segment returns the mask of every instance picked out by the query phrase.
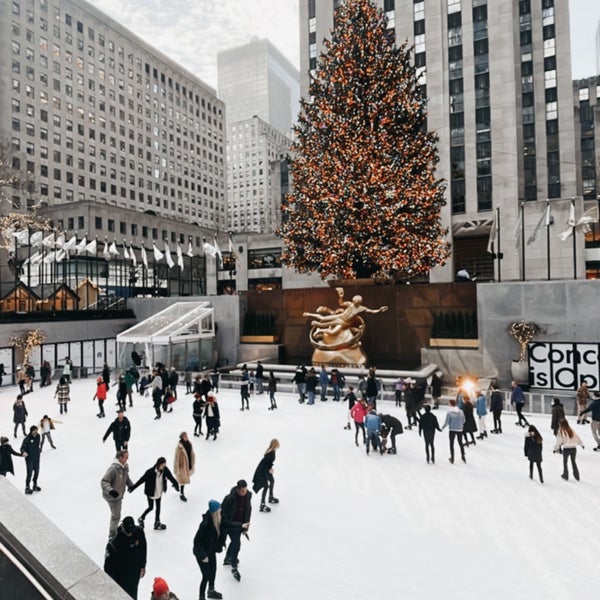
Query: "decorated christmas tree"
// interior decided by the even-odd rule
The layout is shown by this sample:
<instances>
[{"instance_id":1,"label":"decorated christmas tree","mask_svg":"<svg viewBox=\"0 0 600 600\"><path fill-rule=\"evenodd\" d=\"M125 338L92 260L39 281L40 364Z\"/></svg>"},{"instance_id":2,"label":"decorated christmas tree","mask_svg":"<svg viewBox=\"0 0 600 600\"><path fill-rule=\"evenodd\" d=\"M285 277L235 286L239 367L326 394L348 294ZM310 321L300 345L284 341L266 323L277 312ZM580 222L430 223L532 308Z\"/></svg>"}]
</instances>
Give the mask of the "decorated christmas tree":
<instances>
[{"instance_id":1,"label":"decorated christmas tree","mask_svg":"<svg viewBox=\"0 0 600 600\"><path fill-rule=\"evenodd\" d=\"M286 248L283 261L300 272L318 271L321 277L392 277L407 279L427 273L432 267L445 261L448 249L440 219L445 183L434 176L437 159L436 134L426 131L426 102L421 93L407 43L396 45L384 13L369 0L348 0L336 11L334 28L314 71L309 89L310 100L303 99L290 161L293 189L287 198L281 231Z\"/></svg>"}]
</instances>

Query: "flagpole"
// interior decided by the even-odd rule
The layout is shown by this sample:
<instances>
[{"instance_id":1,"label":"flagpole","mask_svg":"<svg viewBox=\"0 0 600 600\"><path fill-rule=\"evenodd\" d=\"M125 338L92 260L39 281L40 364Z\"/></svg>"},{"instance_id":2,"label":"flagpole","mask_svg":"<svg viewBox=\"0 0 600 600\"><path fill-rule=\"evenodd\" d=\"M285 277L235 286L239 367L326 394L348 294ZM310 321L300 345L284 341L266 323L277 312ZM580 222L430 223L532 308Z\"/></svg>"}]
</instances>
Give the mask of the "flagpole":
<instances>
[{"instance_id":1,"label":"flagpole","mask_svg":"<svg viewBox=\"0 0 600 600\"><path fill-rule=\"evenodd\" d=\"M28 236L29 240L28 251L28 265L27 284L29 288L30 286L31 264L31 244L30 239L31 241L31 236L29 232L29 227L28 230Z\"/></svg>"},{"instance_id":2,"label":"flagpole","mask_svg":"<svg viewBox=\"0 0 600 600\"><path fill-rule=\"evenodd\" d=\"M548 217L550 209L550 204L551 203L547 202L546 213L546 219L548 219L548 223L546 225L546 235L547 257L547 280L550 281L551 279L551 259L550 254L551 250L550 237L550 223Z\"/></svg>"},{"instance_id":3,"label":"flagpole","mask_svg":"<svg viewBox=\"0 0 600 600\"><path fill-rule=\"evenodd\" d=\"M524 217L524 202L520 202L521 227L521 281L525 281L526 270L525 261L525 240Z\"/></svg>"},{"instance_id":4,"label":"flagpole","mask_svg":"<svg viewBox=\"0 0 600 600\"><path fill-rule=\"evenodd\" d=\"M573 228L572 234L573 240L572 245L573 243L573 260L574 280L578 279L577 278L577 272L576 249L577 239L575 226L574 224L572 230ZM573 211L574 209L574 199L571 200L571 204L573 207Z\"/></svg>"},{"instance_id":5,"label":"flagpole","mask_svg":"<svg viewBox=\"0 0 600 600\"><path fill-rule=\"evenodd\" d=\"M189 256L189 280L190 296L194 295L193 294L193 288L192 267L192 263L193 257ZM189 236L188 243L189 246L192 242L192 236Z\"/></svg>"},{"instance_id":6,"label":"flagpole","mask_svg":"<svg viewBox=\"0 0 600 600\"><path fill-rule=\"evenodd\" d=\"M500 233L501 235L500 216L500 207L496 207L497 241L497 249L498 271L498 282L502 282L501 275L501 262L502 258L501 249L501 238Z\"/></svg>"}]
</instances>

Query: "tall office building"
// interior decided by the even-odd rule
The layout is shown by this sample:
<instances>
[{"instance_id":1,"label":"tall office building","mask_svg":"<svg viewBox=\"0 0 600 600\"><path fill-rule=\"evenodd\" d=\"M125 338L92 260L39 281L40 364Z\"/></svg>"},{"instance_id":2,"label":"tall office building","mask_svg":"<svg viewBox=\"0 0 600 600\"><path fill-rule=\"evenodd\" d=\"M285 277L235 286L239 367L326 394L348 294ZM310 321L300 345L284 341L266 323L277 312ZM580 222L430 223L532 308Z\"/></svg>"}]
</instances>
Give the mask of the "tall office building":
<instances>
[{"instance_id":1,"label":"tall office building","mask_svg":"<svg viewBox=\"0 0 600 600\"><path fill-rule=\"evenodd\" d=\"M225 103L227 120L227 188L229 229L236 232L273 233L280 223L281 187L278 175L281 171L278 164L288 152L293 124L299 111L299 73L283 55L266 39L253 38L249 43L221 52L217 55L219 98Z\"/></svg>"},{"instance_id":2,"label":"tall office building","mask_svg":"<svg viewBox=\"0 0 600 600\"><path fill-rule=\"evenodd\" d=\"M432 270L430 281L450 281L461 266L485 279L546 278L550 257L553 264L553 277L572 277L573 245L560 242L553 228L551 257L542 241L524 245L549 200L553 204L554 221L561 224L572 199L576 194L575 140L573 114L568 3L555 0L442 0L438 3L421 0L380 0L376 3L384 10L398 43L407 39L414 47L414 61L428 105L428 127L439 134L439 156L438 173L448 184L442 218L452 245L452 257L446 266ZM344 1L300 0L301 85L303 97L308 97L309 80L334 22L334 12ZM500 238L503 260L494 260L486 250L491 223L497 207L500 211ZM578 238L575 250L579 275L583 274L583 240ZM519 231L519 214L524 216L524 235ZM576 210L583 210L579 199Z\"/></svg>"},{"instance_id":3,"label":"tall office building","mask_svg":"<svg viewBox=\"0 0 600 600\"><path fill-rule=\"evenodd\" d=\"M181 222L187 234L199 225L213 230L226 228L224 106L212 88L83 0L3 0L0 4L0 139L9 139L23 164L39 184L39 198L65 229L77 228L80 234L125 236L134 243L179 239L184 233L172 231ZM29 200L14 192L13 208L25 208ZM143 226L135 216L147 212Z\"/></svg>"}]
</instances>

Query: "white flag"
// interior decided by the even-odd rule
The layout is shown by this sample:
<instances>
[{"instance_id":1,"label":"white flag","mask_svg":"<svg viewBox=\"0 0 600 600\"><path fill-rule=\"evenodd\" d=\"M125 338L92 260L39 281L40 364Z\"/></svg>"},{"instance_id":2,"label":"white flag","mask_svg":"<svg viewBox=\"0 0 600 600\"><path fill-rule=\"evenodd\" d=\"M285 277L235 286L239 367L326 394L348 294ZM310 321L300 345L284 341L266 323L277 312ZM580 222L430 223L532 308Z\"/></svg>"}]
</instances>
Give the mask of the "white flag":
<instances>
[{"instance_id":1,"label":"white flag","mask_svg":"<svg viewBox=\"0 0 600 600\"><path fill-rule=\"evenodd\" d=\"M80 242L76 245L76 249L77 255L80 255L84 253L86 249L87 243L87 233Z\"/></svg>"},{"instance_id":2,"label":"white flag","mask_svg":"<svg viewBox=\"0 0 600 600\"><path fill-rule=\"evenodd\" d=\"M242 268L242 264L241 259L238 253L235 249L234 243L231 235L229 235L228 243L229 247L229 250L236 263L237 268ZM494 224L495 222L495 212L494 214Z\"/></svg>"},{"instance_id":3,"label":"white flag","mask_svg":"<svg viewBox=\"0 0 600 600\"><path fill-rule=\"evenodd\" d=\"M95 255L97 252L97 241L98 240L94 239L86 245L85 250L87 253Z\"/></svg>"},{"instance_id":4,"label":"white flag","mask_svg":"<svg viewBox=\"0 0 600 600\"><path fill-rule=\"evenodd\" d=\"M521 208L519 208L519 214L514 230L513 234L514 238L514 253L518 253L521 247L521 236L523 224L523 212Z\"/></svg>"},{"instance_id":5,"label":"white flag","mask_svg":"<svg viewBox=\"0 0 600 600\"><path fill-rule=\"evenodd\" d=\"M134 267L137 266L137 260L135 255L134 250L132 246L130 246L129 249L129 255Z\"/></svg>"},{"instance_id":6,"label":"white flag","mask_svg":"<svg viewBox=\"0 0 600 600\"><path fill-rule=\"evenodd\" d=\"M43 233L42 231L38 231L31 234L29 242L32 247L42 247Z\"/></svg>"},{"instance_id":7,"label":"white flag","mask_svg":"<svg viewBox=\"0 0 600 600\"><path fill-rule=\"evenodd\" d=\"M569 210L569 216L566 224L567 226L563 231L559 233L559 237L563 242L567 240L573 233L575 225L576 227L575 214L575 209L574 202L571 202Z\"/></svg>"},{"instance_id":8,"label":"white flag","mask_svg":"<svg viewBox=\"0 0 600 600\"><path fill-rule=\"evenodd\" d=\"M193 249L191 241L188 241L188 248L187 253L188 257L192 258L193 256Z\"/></svg>"},{"instance_id":9,"label":"white flag","mask_svg":"<svg viewBox=\"0 0 600 600\"><path fill-rule=\"evenodd\" d=\"M43 245L47 247L52 248L54 247L55 240L55 236L54 232L52 232L44 238L42 242Z\"/></svg>"},{"instance_id":10,"label":"white flag","mask_svg":"<svg viewBox=\"0 0 600 600\"><path fill-rule=\"evenodd\" d=\"M155 262L159 262L164 256L164 254L158 249L154 243L153 244L153 248L154 260Z\"/></svg>"},{"instance_id":11,"label":"white flag","mask_svg":"<svg viewBox=\"0 0 600 600\"><path fill-rule=\"evenodd\" d=\"M129 260L129 253L125 244L124 243L123 250L123 257L125 260Z\"/></svg>"},{"instance_id":12,"label":"white flag","mask_svg":"<svg viewBox=\"0 0 600 600\"><path fill-rule=\"evenodd\" d=\"M44 263L48 264L54 262L56 258L56 252L54 251L52 251L48 253L43 260Z\"/></svg>"},{"instance_id":13,"label":"white flag","mask_svg":"<svg viewBox=\"0 0 600 600\"><path fill-rule=\"evenodd\" d=\"M106 261L110 261L111 257L111 254L110 254L108 242L105 239L104 246L102 253L103 256Z\"/></svg>"},{"instance_id":14,"label":"white flag","mask_svg":"<svg viewBox=\"0 0 600 600\"><path fill-rule=\"evenodd\" d=\"M222 267L223 261L222 257L222 253L217 241L217 237L215 234L214 239L214 245L216 253L218 256L218 263L219 267Z\"/></svg>"},{"instance_id":15,"label":"white flag","mask_svg":"<svg viewBox=\"0 0 600 600\"><path fill-rule=\"evenodd\" d=\"M67 253L63 250L65 249L61 249L56 252L56 256L55 258L56 262L61 262L67 255Z\"/></svg>"},{"instance_id":16,"label":"white flag","mask_svg":"<svg viewBox=\"0 0 600 600\"><path fill-rule=\"evenodd\" d=\"M141 251L141 258L144 266L146 270L148 270L148 266L147 255L145 247L142 244Z\"/></svg>"},{"instance_id":17,"label":"white flag","mask_svg":"<svg viewBox=\"0 0 600 600\"><path fill-rule=\"evenodd\" d=\"M165 252L164 252L167 264L168 264L169 268L173 268L174 264L175 264L172 258L170 251L170 249L167 242L165 240Z\"/></svg>"},{"instance_id":18,"label":"white flag","mask_svg":"<svg viewBox=\"0 0 600 600\"><path fill-rule=\"evenodd\" d=\"M494 244L496 240L497 232L496 211L493 212L493 218L488 239L487 250L488 253L494 253Z\"/></svg>"},{"instance_id":19,"label":"white flag","mask_svg":"<svg viewBox=\"0 0 600 600\"><path fill-rule=\"evenodd\" d=\"M182 250L181 245L178 241L176 250L177 254L177 263L180 269L183 270L184 268L184 264Z\"/></svg>"},{"instance_id":20,"label":"white flag","mask_svg":"<svg viewBox=\"0 0 600 600\"><path fill-rule=\"evenodd\" d=\"M598 215L598 205L596 204L583 214L581 218L577 222L576 229L579 233L586 234L591 231L590 224L593 223L598 223L599 220Z\"/></svg>"},{"instance_id":21,"label":"white flag","mask_svg":"<svg viewBox=\"0 0 600 600\"><path fill-rule=\"evenodd\" d=\"M26 228L25 230L21 230L16 232L13 234L16 240L18 246L24 246L29 244L29 232Z\"/></svg>"},{"instance_id":22,"label":"white flag","mask_svg":"<svg viewBox=\"0 0 600 600\"><path fill-rule=\"evenodd\" d=\"M216 257L217 253L217 249L212 245L207 242L204 242L203 248L205 253L209 255L214 258Z\"/></svg>"},{"instance_id":23,"label":"white flag","mask_svg":"<svg viewBox=\"0 0 600 600\"><path fill-rule=\"evenodd\" d=\"M26 262L27 262L31 265L35 265L39 264L42 260L43 256L41 252L37 250L37 252L29 257Z\"/></svg>"},{"instance_id":24,"label":"white flag","mask_svg":"<svg viewBox=\"0 0 600 600\"><path fill-rule=\"evenodd\" d=\"M77 243L77 239L75 235L74 235L66 242L65 242L62 248L65 252L67 252L75 248Z\"/></svg>"},{"instance_id":25,"label":"white flag","mask_svg":"<svg viewBox=\"0 0 600 600\"><path fill-rule=\"evenodd\" d=\"M61 233L56 239L55 244L55 248L59 249L62 248L65 242L65 237L64 233Z\"/></svg>"},{"instance_id":26,"label":"white flag","mask_svg":"<svg viewBox=\"0 0 600 600\"><path fill-rule=\"evenodd\" d=\"M542 214L535 227L529 236L527 240L527 246L536 241L538 234L543 227L548 227L551 221L550 204L548 203L546 208Z\"/></svg>"},{"instance_id":27,"label":"white flag","mask_svg":"<svg viewBox=\"0 0 600 600\"><path fill-rule=\"evenodd\" d=\"M115 241L113 239L113 241L109 248L109 252L111 256L119 256L120 254L117 248Z\"/></svg>"}]
</instances>

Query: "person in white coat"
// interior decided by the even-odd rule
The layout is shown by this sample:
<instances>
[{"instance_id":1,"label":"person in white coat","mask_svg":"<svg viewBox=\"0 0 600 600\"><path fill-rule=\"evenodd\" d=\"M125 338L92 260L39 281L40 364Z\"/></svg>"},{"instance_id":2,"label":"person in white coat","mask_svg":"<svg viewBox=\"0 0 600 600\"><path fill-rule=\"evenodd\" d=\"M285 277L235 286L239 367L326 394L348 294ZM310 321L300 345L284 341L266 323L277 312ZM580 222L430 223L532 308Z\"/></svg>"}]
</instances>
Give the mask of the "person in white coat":
<instances>
[{"instance_id":1,"label":"person in white coat","mask_svg":"<svg viewBox=\"0 0 600 600\"><path fill-rule=\"evenodd\" d=\"M566 419L559 420L559 426L556 438L556 443L554 447L555 452L562 452L563 460L563 474L560 476L567 481L569 477L568 470L568 460L570 459L574 478L578 481L580 480L580 474L576 462L577 446L584 448L581 438L572 430Z\"/></svg>"}]
</instances>

